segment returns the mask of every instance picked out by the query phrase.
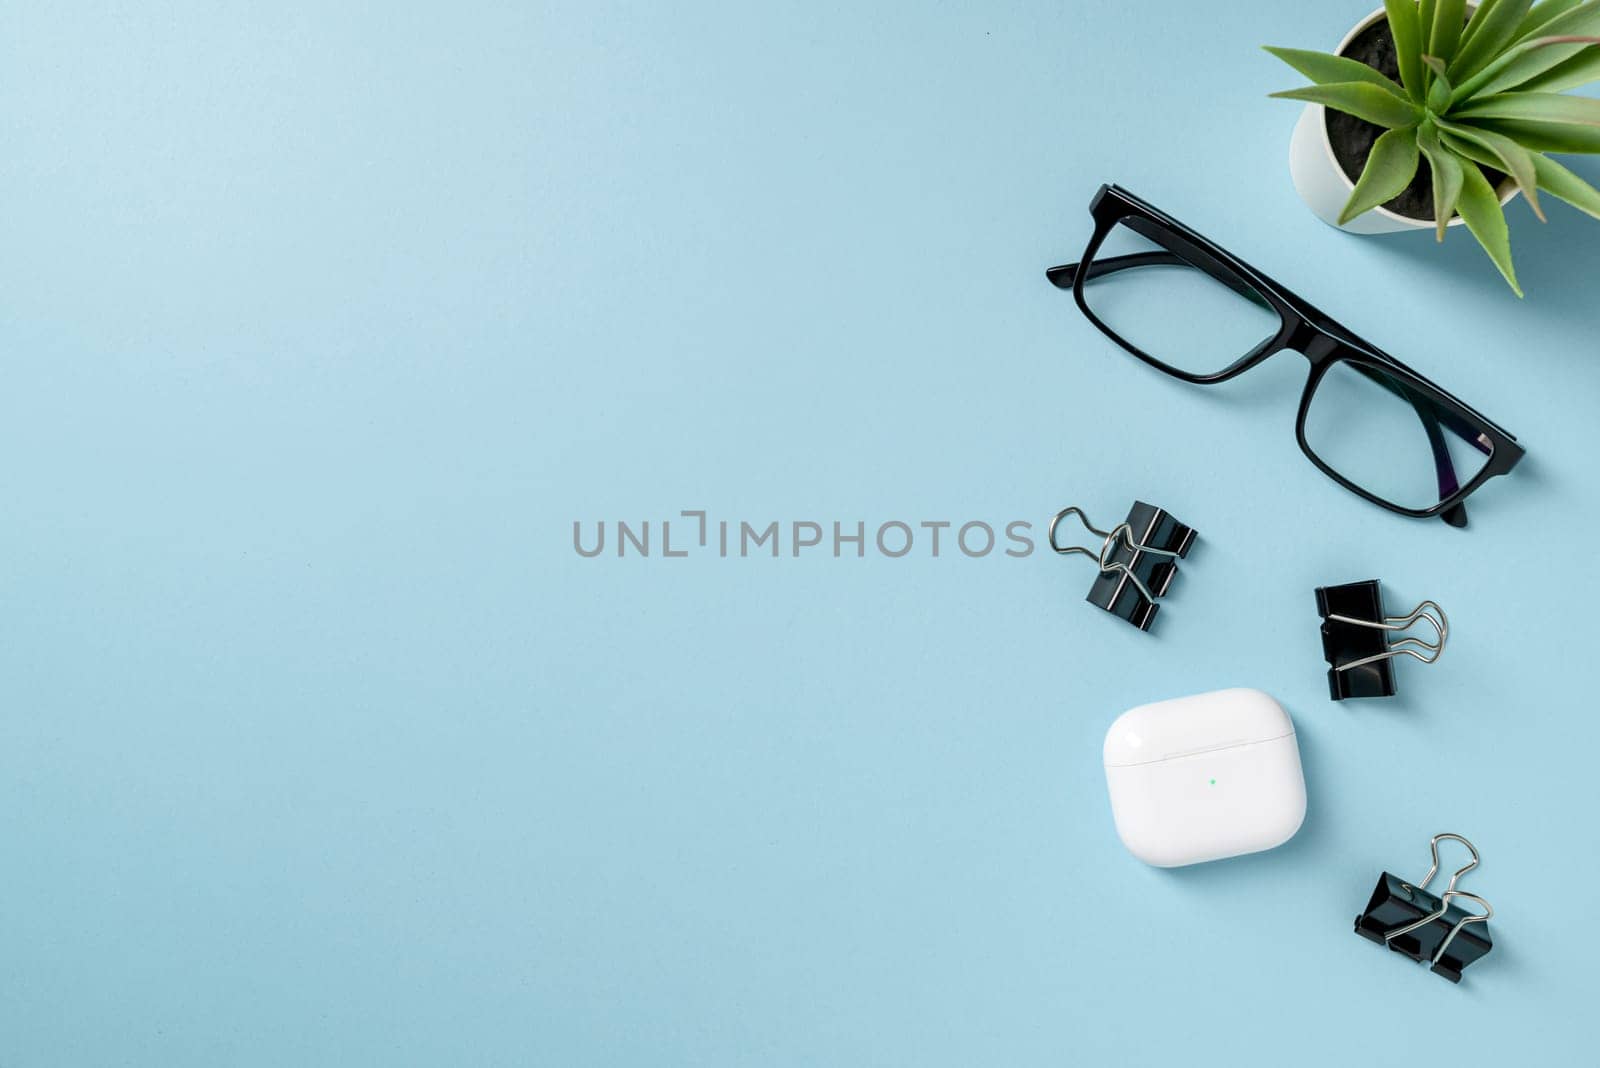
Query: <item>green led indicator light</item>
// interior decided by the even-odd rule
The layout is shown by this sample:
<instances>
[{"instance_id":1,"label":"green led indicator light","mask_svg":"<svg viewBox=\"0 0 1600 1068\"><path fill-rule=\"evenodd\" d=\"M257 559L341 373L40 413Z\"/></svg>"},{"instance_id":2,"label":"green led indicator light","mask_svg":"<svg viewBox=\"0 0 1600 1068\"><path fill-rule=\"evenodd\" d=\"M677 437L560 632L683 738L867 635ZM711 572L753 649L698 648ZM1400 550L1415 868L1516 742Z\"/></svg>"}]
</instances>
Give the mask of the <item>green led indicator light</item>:
<instances>
[{"instance_id":1,"label":"green led indicator light","mask_svg":"<svg viewBox=\"0 0 1600 1068\"><path fill-rule=\"evenodd\" d=\"M1215 785L1216 784L1216 780L1217 779L1213 778L1209 780L1211 785Z\"/></svg>"}]
</instances>

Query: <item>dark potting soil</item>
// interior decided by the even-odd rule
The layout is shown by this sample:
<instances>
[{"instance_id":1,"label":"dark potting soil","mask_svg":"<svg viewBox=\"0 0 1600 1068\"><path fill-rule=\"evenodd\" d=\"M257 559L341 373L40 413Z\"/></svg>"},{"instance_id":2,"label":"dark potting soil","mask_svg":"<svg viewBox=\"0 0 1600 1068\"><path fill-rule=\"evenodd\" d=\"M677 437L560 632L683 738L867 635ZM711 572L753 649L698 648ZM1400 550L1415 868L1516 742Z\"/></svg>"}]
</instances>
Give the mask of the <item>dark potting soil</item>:
<instances>
[{"instance_id":1,"label":"dark potting soil","mask_svg":"<svg viewBox=\"0 0 1600 1068\"><path fill-rule=\"evenodd\" d=\"M1381 127L1331 108L1325 110L1327 132L1334 154L1342 169L1352 182L1356 182L1365 166L1373 144L1385 130ZM1387 20L1380 20L1359 34L1341 54L1376 69L1398 83L1400 79L1395 47ZM1434 219L1431 168L1424 157L1411 183L1401 194L1382 206L1402 216L1429 221ZM1506 176L1485 166L1483 170L1492 187L1498 188Z\"/></svg>"}]
</instances>

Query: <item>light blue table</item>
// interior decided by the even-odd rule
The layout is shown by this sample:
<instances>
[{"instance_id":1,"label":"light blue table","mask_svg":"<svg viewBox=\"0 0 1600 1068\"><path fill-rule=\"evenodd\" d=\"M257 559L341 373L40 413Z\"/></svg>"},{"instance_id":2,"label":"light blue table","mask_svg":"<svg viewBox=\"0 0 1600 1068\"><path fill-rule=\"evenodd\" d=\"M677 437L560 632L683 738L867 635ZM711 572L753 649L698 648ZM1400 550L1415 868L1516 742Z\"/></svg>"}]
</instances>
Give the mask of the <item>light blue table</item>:
<instances>
[{"instance_id":1,"label":"light blue table","mask_svg":"<svg viewBox=\"0 0 1600 1068\"><path fill-rule=\"evenodd\" d=\"M0 480L1 1064L1400 1065L1439 1050L1464 1063L1592 1063L1595 685L1600 226L1557 204L1542 228L1520 202L1510 213L1527 301L1517 302L1466 236L1353 239L1329 231L1296 200L1284 161L1296 107L1265 96L1296 81L1256 45L1329 46L1364 4L781 5L36 5L15 7L0 35L0 348ZM1115 179L1214 236L1501 420L1529 446L1527 463L1474 500L1469 532L1384 515L1319 477L1292 445L1296 358L1209 394L1164 381L1113 350L1040 275L1082 248L1090 195ZM1311 800L1304 831L1278 852L1181 871L1148 870L1117 844L1105 801L1099 741L1116 712L1144 701L1241 683L1273 692L1298 722ZM687 508L737 522L1042 521L1068 502L1115 514L1137 494L1167 506L1202 532L1156 633L1145 636L1081 603L1089 572L1047 553L846 558L579 557L572 522L668 520ZM1379 870L1421 874L1430 833L1465 832L1485 853L1471 884L1496 905L1495 950L1455 987L1350 933ZM1402 666L1400 699L1335 706L1327 700L1311 588L1376 575L1396 603L1436 597L1456 627L1439 666Z\"/></svg>"}]
</instances>

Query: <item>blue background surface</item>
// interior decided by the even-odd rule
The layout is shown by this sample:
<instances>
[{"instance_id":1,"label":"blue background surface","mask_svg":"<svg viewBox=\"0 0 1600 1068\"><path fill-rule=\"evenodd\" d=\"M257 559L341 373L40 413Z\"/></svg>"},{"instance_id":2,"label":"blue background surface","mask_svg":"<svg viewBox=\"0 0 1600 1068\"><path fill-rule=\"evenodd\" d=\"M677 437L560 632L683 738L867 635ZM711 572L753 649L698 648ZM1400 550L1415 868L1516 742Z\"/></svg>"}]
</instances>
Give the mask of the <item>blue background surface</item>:
<instances>
[{"instance_id":1,"label":"blue background surface","mask_svg":"<svg viewBox=\"0 0 1600 1068\"><path fill-rule=\"evenodd\" d=\"M5 873L0 901L0 1064L1395 1064L1438 1051L1463 1064L1588 1062L1596 933L1581 904L1596 879L1593 700L1599 225L1556 203L1542 228L1520 201L1510 211L1526 301L1516 301L1466 235L1348 238L1315 221L1290 188L1285 153L1298 106L1265 98L1298 80L1255 46L1331 47L1366 4L875 4L764 5L63 4L12 6L0 42L0 340L7 376L0 400L0 787ZM1168 382L1113 349L1040 274L1081 251L1092 192L1112 179L1170 210L1491 413L1530 447L1525 465L1475 498L1468 532L1383 514L1318 475L1294 449L1291 419L1304 364L1290 355L1219 391ZM1144 868L1115 839L1099 761L1104 728L1126 706L1231 684L1274 693L1298 722L1311 802L1303 832L1279 851L1177 872ZM698 507L731 521L1042 521L1068 502L1113 519L1137 495L1168 506L1204 539L1149 636L1083 605L1083 560L941 557L580 559L571 523L659 521ZM1495 949L1457 988L1350 933L1380 869L1420 876L1431 833L1465 832L1485 853L1469 884L1496 904ZM1375 575L1395 605L1435 597L1456 628L1438 667L1402 666L1400 699L1339 705L1327 701L1311 588Z\"/></svg>"}]
</instances>

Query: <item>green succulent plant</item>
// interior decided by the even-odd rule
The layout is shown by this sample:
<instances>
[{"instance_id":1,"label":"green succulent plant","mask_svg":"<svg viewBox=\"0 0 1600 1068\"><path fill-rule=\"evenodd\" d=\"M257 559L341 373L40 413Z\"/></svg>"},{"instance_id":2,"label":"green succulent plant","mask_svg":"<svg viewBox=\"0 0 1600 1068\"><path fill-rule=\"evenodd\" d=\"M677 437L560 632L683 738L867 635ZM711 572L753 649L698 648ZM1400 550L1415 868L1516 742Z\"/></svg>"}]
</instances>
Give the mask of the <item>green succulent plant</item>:
<instances>
[{"instance_id":1,"label":"green succulent plant","mask_svg":"<svg viewBox=\"0 0 1600 1068\"><path fill-rule=\"evenodd\" d=\"M1600 99L1566 94L1566 90L1600 80L1600 0L1483 0L1469 18L1466 0L1385 0L1387 19L1395 45L1400 83L1358 60L1320 52L1270 47L1266 49L1315 83L1272 96L1320 104L1383 127L1339 220L1343 223L1399 195L1415 180L1422 158L1429 164L1438 240L1457 212L1519 297L1507 224L1498 196L1481 168L1489 167L1509 175L1542 222L1541 190L1600 219L1600 192L1545 153L1600 153Z\"/></svg>"}]
</instances>

